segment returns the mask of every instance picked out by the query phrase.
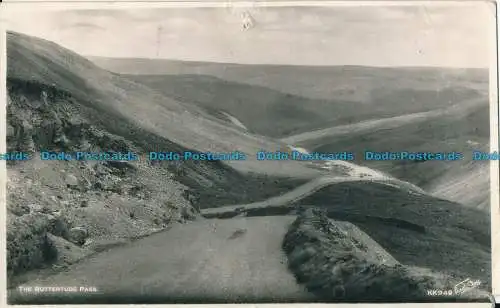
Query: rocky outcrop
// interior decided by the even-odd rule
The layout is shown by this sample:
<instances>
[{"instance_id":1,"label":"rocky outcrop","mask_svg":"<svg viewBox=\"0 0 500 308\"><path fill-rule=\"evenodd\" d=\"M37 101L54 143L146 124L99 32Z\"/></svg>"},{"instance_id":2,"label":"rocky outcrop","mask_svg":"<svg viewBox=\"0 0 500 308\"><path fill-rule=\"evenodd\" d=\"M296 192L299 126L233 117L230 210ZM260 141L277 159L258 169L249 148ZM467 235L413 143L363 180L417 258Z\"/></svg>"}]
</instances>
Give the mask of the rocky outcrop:
<instances>
[{"instance_id":1,"label":"rocky outcrop","mask_svg":"<svg viewBox=\"0 0 500 308\"><path fill-rule=\"evenodd\" d=\"M87 239L89 235L87 230L83 227L74 227L69 230L69 237L70 241L80 246L84 245L86 240Z\"/></svg>"},{"instance_id":2,"label":"rocky outcrop","mask_svg":"<svg viewBox=\"0 0 500 308\"><path fill-rule=\"evenodd\" d=\"M35 269L50 266L64 266L106 247L125 242L162 230L174 223L195 219L197 215L189 201L184 198L186 187L172 179L172 175L166 167L152 166L140 162L72 161L63 160L53 161L41 160L38 153L42 150L65 152L81 151L102 152L142 152L135 139L130 140L110 132L82 111L83 106L72 96L56 87L28 81L9 79L8 84L9 92L7 112L7 151L22 151L31 153L31 159L27 161L9 161L8 198L8 277L17 276ZM176 206L166 206L167 201Z\"/></svg>"}]
</instances>

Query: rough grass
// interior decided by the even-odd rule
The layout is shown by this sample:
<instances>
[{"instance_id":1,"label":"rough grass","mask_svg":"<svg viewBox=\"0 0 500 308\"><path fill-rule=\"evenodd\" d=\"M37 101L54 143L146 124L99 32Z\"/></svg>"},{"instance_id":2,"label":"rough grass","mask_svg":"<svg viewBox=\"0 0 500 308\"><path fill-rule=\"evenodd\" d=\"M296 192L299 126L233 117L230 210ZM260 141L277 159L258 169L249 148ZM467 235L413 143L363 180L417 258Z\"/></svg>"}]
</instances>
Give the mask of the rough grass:
<instances>
[{"instance_id":1,"label":"rough grass","mask_svg":"<svg viewBox=\"0 0 500 308\"><path fill-rule=\"evenodd\" d=\"M408 265L429 268L435 271L452 273L459 279L464 279L468 277L481 280L487 289L491 286L491 274L490 218L486 213L473 209L467 208L457 203L425 195L410 194L402 190L375 183L338 183L324 188L298 202L298 205L306 206L311 205L324 208L328 211L328 216L335 219L335 212L343 211L348 213L400 219L412 224L424 227L425 232L421 232L416 228L402 228L401 226L374 221L353 221L350 217L341 218L355 223L401 262Z\"/></svg>"},{"instance_id":2,"label":"rough grass","mask_svg":"<svg viewBox=\"0 0 500 308\"><path fill-rule=\"evenodd\" d=\"M13 215L9 215L7 221L7 273L8 277L39 267L56 259L58 256L56 247L49 237L50 222L44 214L30 214L14 219Z\"/></svg>"},{"instance_id":3,"label":"rough grass","mask_svg":"<svg viewBox=\"0 0 500 308\"><path fill-rule=\"evenodd\" d=\"M340 222L329 219L326 214L316 209L308 209L302 213L291 226L283 242L283 248L288 257L289 268L295 275L298 282L304 284L308 290L328 301L336 301L375 302L380 301L389 302L433 300L427 296L427 289L451 289L446 276L424 269L402 265L375 243L357 235Z\"/></svg>"}]
</instances>

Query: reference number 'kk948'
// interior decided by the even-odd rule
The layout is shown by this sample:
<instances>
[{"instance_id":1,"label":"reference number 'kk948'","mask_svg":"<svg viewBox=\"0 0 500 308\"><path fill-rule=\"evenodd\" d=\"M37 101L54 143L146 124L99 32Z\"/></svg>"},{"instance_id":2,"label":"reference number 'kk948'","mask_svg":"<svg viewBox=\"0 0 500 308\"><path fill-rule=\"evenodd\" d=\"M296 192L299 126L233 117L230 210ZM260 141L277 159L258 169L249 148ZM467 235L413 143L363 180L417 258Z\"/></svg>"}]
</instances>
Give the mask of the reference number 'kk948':
<instances>
[{"instance_id":1,"label":"reference number 'kk948'","mask_svg":"<svg viewBox=\"0 0 500 308\"><path fill-rule=\"evenodd\" d=\"M428 289L430 290L426 290L426 295L429 296L450 296L454 295L454 291L451 289L447 290L439 289Z\"/></svg>"}]
</instances>

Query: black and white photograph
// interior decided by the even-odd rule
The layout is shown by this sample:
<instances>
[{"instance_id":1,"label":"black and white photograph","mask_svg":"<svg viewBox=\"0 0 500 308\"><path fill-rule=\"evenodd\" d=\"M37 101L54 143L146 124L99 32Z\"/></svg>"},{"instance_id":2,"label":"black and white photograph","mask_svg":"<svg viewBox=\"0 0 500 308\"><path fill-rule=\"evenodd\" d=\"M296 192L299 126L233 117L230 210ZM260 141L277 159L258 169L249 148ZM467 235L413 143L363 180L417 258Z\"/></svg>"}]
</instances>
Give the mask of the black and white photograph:
<instances>
[{"instance_id":1,"label":"black and white photograph","mask_svg":"<svg viewBox=\"0 0 500 308\"><path fill-rule=\"evenodd\" d=\"M6 152L0 154L7 167L6 246L8 304L140 304L489 302L492 294L491 202L491 164L500 157L492 148L493 105L491 76L497 73L492 64L496 6L489 2L433 2L366 5L307 5L168 5L145 3L140 6L54 6L49 9L26 3L1 15L6 29Z\"/></svg>"}]
</instances>

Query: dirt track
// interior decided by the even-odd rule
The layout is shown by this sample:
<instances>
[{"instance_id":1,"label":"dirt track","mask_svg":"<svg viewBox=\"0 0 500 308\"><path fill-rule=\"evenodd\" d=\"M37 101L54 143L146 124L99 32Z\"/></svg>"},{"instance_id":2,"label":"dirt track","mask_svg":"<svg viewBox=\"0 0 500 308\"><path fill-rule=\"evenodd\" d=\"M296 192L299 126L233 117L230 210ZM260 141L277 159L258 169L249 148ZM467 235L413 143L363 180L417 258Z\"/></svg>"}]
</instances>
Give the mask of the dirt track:
<instances>
[{"instance_id":1,"label":"dirt track","mask_svg":"<svg viewBox=\"0 0 500 308\"><path fill-rule=\"evenodd\" d=\"M369 131L386 129L390 129L405 125L412 123L416 123L425 121L431 118L438 118L450 114L461 113L472 106L475 106L482 101L476 99L446 108L423 112L421 112L392 117L373 120L369 120L355 123L327 128L303 133L280 139L288 144L293 144L298 146L307 145L306 143L326 137L330 138L350 134L360 134Z\"/></svg>"},{"instance_id":2,"label":"dirt track","mask_svg":"<svg viewBox=\"0 0 500 308\"><path fill-rule=\"evenodd\" d=\"M352 177L345 177L323 176L310 181L286 193L260 202L256 202L242 205L232 205L215 208L202 209L202 214L209 214L229 212L241 208L249 209L283 205L299 200L314 193L324 187L338 183L355 182L373 182L391 186L395 186L405 190L409 193L420 194L424 194L425 192L419 188L409 183L392 178L351 176Z\"/></svg>"},{"instance_id":3,"label":"dirt track","mask_svg":"<svg viewBox=\"0 0 500 308\"><path fill-rule=\"evenodd\" d=\"M275 217L237 218L229 220L200 220L184 225L174 226L171 230L154 235L123 247L113 249L90 258L74 266L65 272L40 280L28 282L25 286L95 286L101 292L111 296L142 298L159 297L167 301L213 301L232 302L240 300L265 301L310 301L312 296L296 283L294 276L288 271L286 258L281 249L282 241L289 225L296 218L293 216ZM239 230L246 230L246 232L235 232Z\"/></svg>"}]
</instances>

